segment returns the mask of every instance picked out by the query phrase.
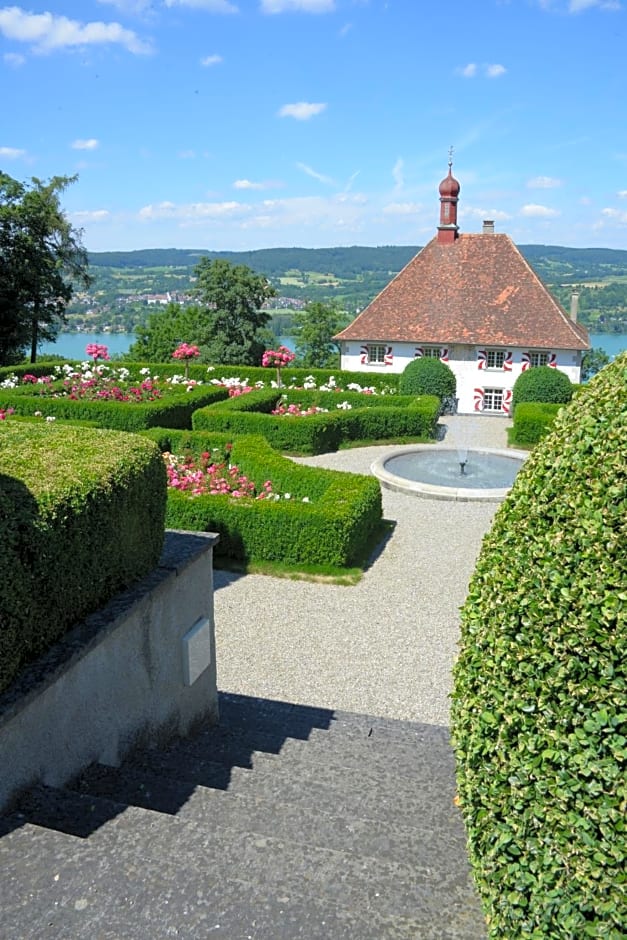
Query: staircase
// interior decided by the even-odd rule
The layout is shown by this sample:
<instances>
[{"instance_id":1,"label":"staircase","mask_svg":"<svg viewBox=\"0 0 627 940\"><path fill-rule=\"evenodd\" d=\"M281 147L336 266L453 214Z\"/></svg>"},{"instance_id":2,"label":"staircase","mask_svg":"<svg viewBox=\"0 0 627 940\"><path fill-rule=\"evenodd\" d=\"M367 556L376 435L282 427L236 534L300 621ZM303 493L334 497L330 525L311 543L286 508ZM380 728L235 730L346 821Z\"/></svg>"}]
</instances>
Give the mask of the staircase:
<instances>
[{"instance_id":1,"label":"staircase","mask_svg":"<svg viewBox=\"0 0 627 940\"><path fill-rule=\"evenodd\" d=\"M0 820L0 940L160 940L166 938L250 940L483 940L487 931L469 875L461 817L454 803L453 760L447 729L221 693L219 724L167 749L136 753L119 768L94 765L62 790L37 785L20 799L12 814Z\"/></svg>"}]
</instances>

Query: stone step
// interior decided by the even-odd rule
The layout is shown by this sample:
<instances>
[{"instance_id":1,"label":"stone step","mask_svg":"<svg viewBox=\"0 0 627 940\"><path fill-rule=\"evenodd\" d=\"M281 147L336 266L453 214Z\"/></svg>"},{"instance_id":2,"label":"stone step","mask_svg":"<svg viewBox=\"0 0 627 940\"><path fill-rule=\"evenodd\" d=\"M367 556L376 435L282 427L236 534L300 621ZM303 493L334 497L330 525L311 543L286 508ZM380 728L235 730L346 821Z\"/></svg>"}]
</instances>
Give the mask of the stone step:
<instances>
[{"instance_id":1,"label":"stone step","mask_svg":"<svg viewBox=\"0 0 627 940\"><path fill-rule=\"evenodd\" d=\"M220 725L225 728L233 728L241 731L253 729L303 740L315 738L323 731L328 738L338 733L343 737L368 738L371 743L379 743L387 747L392 740L403 740L409 745L420 739L428 732L441 734L444 739L448 739L448 732L446 728L427 726L421 723L320 708L277 700L264 699L224 692L219 692Z\"/></svg>"},{"instance_id":2,"label":"stone step","mask_svg":"<svg viewBox=\"0 0 627 940\"><path fill-rule=\"evenodd\" d=\"M171 751L184 757L189 754L227 764L250 768L263 756L315 761L324 760L329 756L342 758L347 769L355 766L358 770L364 762L374 766L394 766L396 774L413 774L419 771L427 752L431 766L438 766L442 774L454 775L454 761L448 729L424 725L410 736L395 734L397 722L389 722L387 727L371 733L371 724L345 726L330 730L312 729L307 737L292 737L283 730L281 725L268 721L263 728L242 727L235 722L222 724L202 730L193 737L181 740L172 746Z\"/></svg>"},{"instance_id":3,"label":"stone step","mask_svg":"<svg viewBox=\"0 0 627 940\"><path fill-rule=\"evenodd\" d=\"M12 936L39 936L31 927L48 923L47 937L114 937L153 938L173 936L207 936L216 929L231 940L249 936L259 940L284 937L335 938L449 938L478 940L484 936L483 921L469 880L453 875L446 864L436 873L422 868L322 849L308 844L243 833L214 823L208 814L184 821L97 797L39 787L21 805L26 818L0 841L0 860L3 866L3 927ZM99 822L87 838L78 839L40 828L60 821L83 833L88 825Z\"/></svg>"},{"instance_id":4,"label":"stone step","mask_svg":"<svg viewBox=\"0 0 627 940\"><path fill-rule=\"evenodd\" d=\"M178 820L193 821L201 817L208 822L243 832L279 838L284 841L303 841L322 848L436 870L444 863L461 878L467 877L468 867L465 849L465 835L460 814L456 807L438 801L431 805L427 814L412 824L391 822L374 816L341 815L338 811L325 812L318 806L305 807L286 801L278 790L264 796L255 790L247 794L192 786L185 781L142 773L130 767L116 768L94 765L73 784L78 792L176 816Z\"/></svg>"},{"instance_id":5,"label":"stone step","mask_svg":"<svg viewBox=\"0 0 627 940\"><path fill-rule=\"evenodd\" d=\"M450 765L442 772L442 764L430 765L427 756L413 775L397 772L394 760L387 766L375 766L363 761L347 768L341 754L329 755L317 761L289 757L277 760L258 755L252 768L226 764L190 754L163 752L153 750L133 756L125 765L159 777L167 777L187 784L248 794L254 793L269 800L279 793L282 800L306 807L313 805L326 812L363 818L376 818L392 824L414 826L418 820L428 819L433 805L453 807L455 783Z\"/></svg>"}]
</instances>

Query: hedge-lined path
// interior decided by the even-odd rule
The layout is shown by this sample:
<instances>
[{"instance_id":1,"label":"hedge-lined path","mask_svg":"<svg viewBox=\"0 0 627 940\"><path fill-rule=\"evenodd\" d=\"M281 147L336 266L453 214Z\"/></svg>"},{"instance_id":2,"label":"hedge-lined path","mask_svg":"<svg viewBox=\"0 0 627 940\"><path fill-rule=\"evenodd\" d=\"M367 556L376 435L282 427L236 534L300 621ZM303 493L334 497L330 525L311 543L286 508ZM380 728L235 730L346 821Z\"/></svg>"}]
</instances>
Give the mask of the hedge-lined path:
<instances>
[{"instance_id":1,"label":"hedge-lined path","mask_svg":"<svg viewBox=\"0 0 627 940\"><path fill-rule=\"evenodd\" d=\"M219 687L229 692L448 726L451 671L459 635L459 612L482 540L491 523L497 504L427 500L383 489L384 517L396 523L393 533L358 585L350 587L216 571L215 606ZM508 419L481 415L442 417L442 440L433 446L506 447ZM385 446L348 450L301 459L306 464L369 474L372 462L399 447Z\"/></svg>"}]
</instances>

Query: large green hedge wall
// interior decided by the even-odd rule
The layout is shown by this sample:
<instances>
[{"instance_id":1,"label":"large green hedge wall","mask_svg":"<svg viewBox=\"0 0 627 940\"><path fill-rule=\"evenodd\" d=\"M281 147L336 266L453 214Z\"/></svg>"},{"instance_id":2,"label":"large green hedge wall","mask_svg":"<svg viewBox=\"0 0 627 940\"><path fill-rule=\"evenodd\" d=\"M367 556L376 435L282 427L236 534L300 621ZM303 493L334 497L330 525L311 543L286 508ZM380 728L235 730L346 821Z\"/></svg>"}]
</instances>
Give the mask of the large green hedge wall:
<instances>
[{"instance_id":1,"label":"large green hedge wall","mask_svg":"<svg viewBox=\"0 0 627 940\"><path fill-rule=\"evenodd\" d=\"M487 913L491 938L574 940L593 937L614 940L627 936L626 863L627 778L625 761L627 738L627 356L626 352L599 373L557 417L552 431L536 448L522 468L483 545L462 614L462 647L455 669L452 722L460 801L468 833L472 865Z\"/></svg>"},{"instance_id":2,"label":"large green hedge wall","mask_svg":"<svg viewBox=\"0 0 627 940\"><path fill-rule=\"evenodd\" d=\"M439 399L432 397L416 398L412 396L370 396L359 393L284 390L255 391L196 411L192 419L193 429L235 434L262 434L276 450L297 453L317 454L336 450L343 441L417 437L427 440L434 438L440 407ZM329 408L329 412L303 417L282 416L269 414L279 402L299 404L306 408L312 405ZM349 411L336 406L346 401L353 405Z\"/></svg>"},{"instance_id":3,"label":"large green hedge wall","mask_svg":"<svg viewBox=\"0 0 627 940\"><path fill-rule=\"evenodd\" d=\"M173 528L218 532L221 538L214 550L215 555L243 561L280 561L287 564L346 567L361 559L364 550L381 524L382 506L379 482L372 477L304 466L281 456L261 437L232 437L225 434L155 430L145 432L164 452L197 454L233 442L230 460L260 487L268 478L282 498L277 501L234 499L227 496L190 496L173 489L169 489L166 524Z\"/></svg>"},{"instance_id":4,"label":"large green hedge wall","mask_svg":"<svg viewBox=\"0 0 627 940\"><path fill-rule=\"evenodd\" d=\"M41 425L9 420L0 424L0 689L6 687L22 665L46 649L72 625L154 568L159 559L163 540L166 496L166 474L158 448L150 441L124 433L51 424Z\"/></svg>"}]
</instances>

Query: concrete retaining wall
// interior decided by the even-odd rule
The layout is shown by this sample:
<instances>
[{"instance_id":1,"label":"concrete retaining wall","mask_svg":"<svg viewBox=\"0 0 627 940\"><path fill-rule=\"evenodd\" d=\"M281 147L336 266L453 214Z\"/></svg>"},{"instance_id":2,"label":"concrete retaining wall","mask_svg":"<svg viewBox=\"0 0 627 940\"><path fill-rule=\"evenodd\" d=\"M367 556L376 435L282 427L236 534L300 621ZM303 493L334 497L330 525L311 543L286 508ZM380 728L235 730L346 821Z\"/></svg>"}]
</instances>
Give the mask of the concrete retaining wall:
<instances>
[{"instance_id":1,"label":"concrete retaining wall","mask_svg":"<svg viewBox=\"0 0 627 940\"><path fill-rule=\"evenodd\" d=\"M168 532L159 566L151 574L72 630L42 658L25 669L13 685L0 696L0 812L6 809L17 792L37 782L59 787L93 761L116 765L137 745L152 745L189 732L198 722L215 723L218 718L213 607L213 547L218 538L215 534Z\"/></svg>"}]
</instances>

